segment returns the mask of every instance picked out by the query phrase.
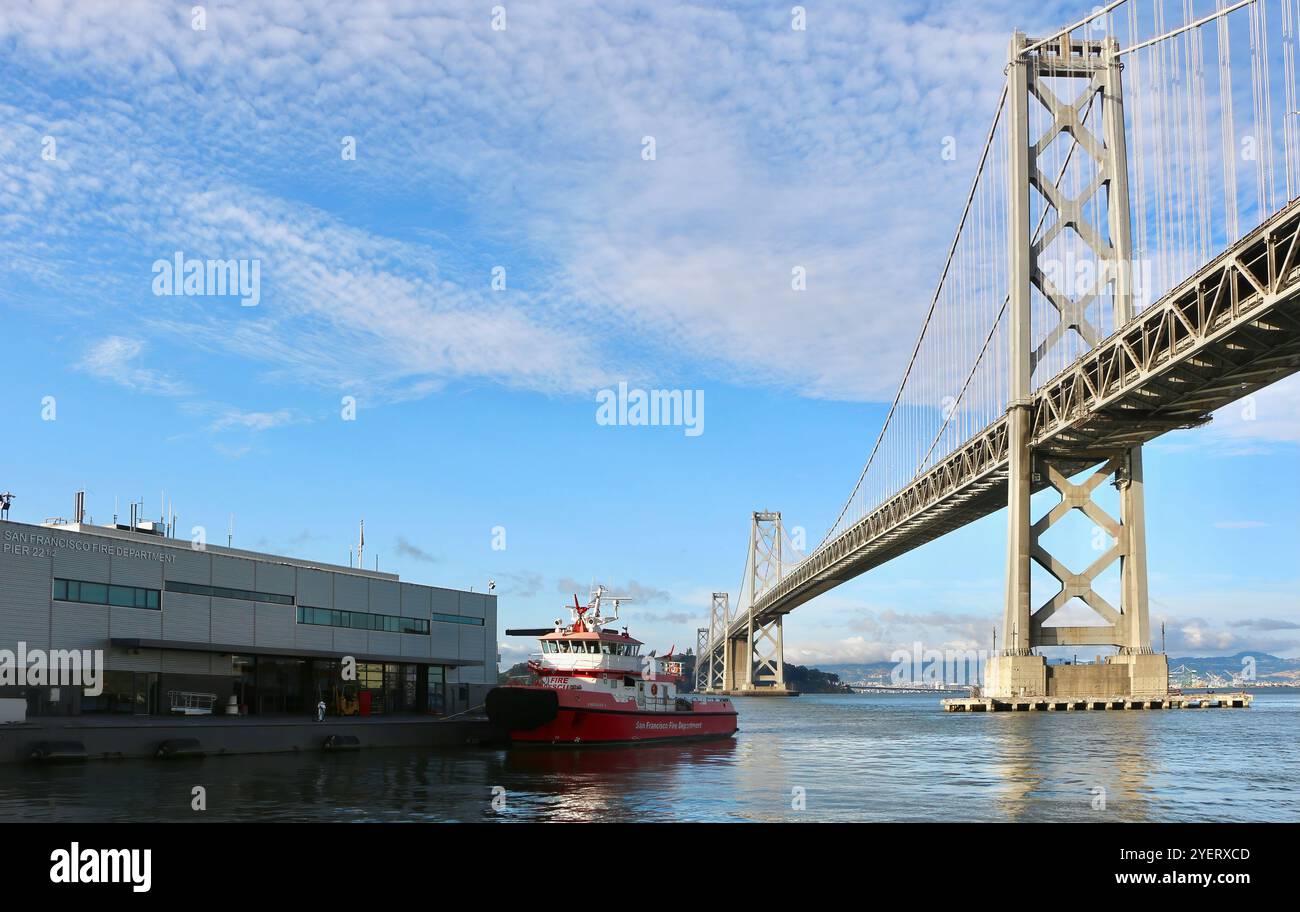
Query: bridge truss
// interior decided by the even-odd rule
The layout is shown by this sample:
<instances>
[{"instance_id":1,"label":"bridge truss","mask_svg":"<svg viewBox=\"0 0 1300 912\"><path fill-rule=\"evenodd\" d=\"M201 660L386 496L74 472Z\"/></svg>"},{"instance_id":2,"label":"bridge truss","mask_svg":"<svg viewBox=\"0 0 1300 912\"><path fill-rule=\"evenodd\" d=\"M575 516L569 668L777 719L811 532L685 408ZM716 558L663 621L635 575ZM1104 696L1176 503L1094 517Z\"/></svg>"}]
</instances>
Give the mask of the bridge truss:
<instances>
[{"instance_id":1,"label":"bridge truss","mask_svg":"<svg viewBox=\"0 0 1300 912\"><path fill-rule=\"evenodd\" d=\"M1297 111L1297 10L1262 2L1216 0L1208 11L1182 2L1180 22L1164 0L1117 0L1046 39L1013 36L1006 82L956 234L898 393L845 507L820 545L798 560L787 560L779 544L759 547L754 516L744 585L734 611L711 615L707 649L718 675L701 679L714 691L762 686L782 664L782 618L800 604L918 546L1008 506L1008 567L1001 650L1012 666L1043 646L1102 643L1135 657L1149 655L1142 445L1171 430L1205 424L1216 410L1300 370L1300 183L1300 116L1275 116L1274 89L1280 83L1290 113ZM1051 553L1042 536L1072 510L1083 511L1110 543L1091 565L1075 570ZM1031 600L1030 565L1044 567L1059 588L1036 606ZM1111 604L1093 586L1099 573L1120 564L1120 604ZM1086 604L1100 620L1089 625L1051 623L1072 600ZM1246 109L1244 86L1249 84L1251 156L1238 153L1236 111ZM1106 480L1119 488L1119 516L1110 515L1092 496ZM1060 501L1036 521L1029 515L1032 495L1051 487ZM1024 686L1014 669L999 683L995 669L992 687ZM1091 279L1079 282L1069 266L1089 264ZM1270 75L1270 60L1283 60L1282 79Z\"/></svg>"}]
</instances>

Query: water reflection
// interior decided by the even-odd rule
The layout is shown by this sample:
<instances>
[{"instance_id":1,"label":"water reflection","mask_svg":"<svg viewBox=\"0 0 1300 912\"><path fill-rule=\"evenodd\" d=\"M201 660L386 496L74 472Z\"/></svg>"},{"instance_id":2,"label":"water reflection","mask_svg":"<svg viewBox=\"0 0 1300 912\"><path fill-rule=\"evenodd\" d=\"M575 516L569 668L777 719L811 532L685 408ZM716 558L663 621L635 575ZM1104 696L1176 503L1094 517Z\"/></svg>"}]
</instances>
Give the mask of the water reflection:
<instances>
[{"instance_id":1,"label":"water reflection","mask_svg":"<svg viewBox=\"0 0 1300 912\"><path fill-rule=\"evenodd\" d=\"M1132 712L1082 713L1004 713L988 719L994 744L993 771L1000 785L997 803L999 815L1005 820L1082 820L1139 821L1147 819L1147 805L1151 790L1148 778L1153 767L1150 746L1151 719Z\"/></svg>"},{"instance_id":2,"label":"water reflection","mask_svg":"<svg viewBox=\"0 0 1300 912\"><path fill-rule=\"evenodd\" d=\"M68 766L0 765L0 820L65 820L590 821L979 820L1299 820L1300 695L1269 693L1247 710L943 714L933 697L837 696L741 701L741 732L735 740L631 748L412 750L364 750L355 753L224 756L185 761L107 761ZM207 790L207 811L192 810L192 789L199 784ZM791 805L794 787L806 790L806 810ZM1105 810L1094 803L1104 788ZM494 788L505 802L493 808Z\"/></svg>"},{"instance_id":3,"label":"water reflection","mask_svg":"<svg viewBox=\"0 0 1300 912\"><path fill-rule=\"evenodd\" d=\"M517 749L506 752L489 769L489 774L499 772L499 781L507 789L505 816L540 816L551 820L582 821L608 820L651 822L674 818L677 806L694 799L695 777L708 766L733 763L738 749L733 739L675 745L649 745L632 748Z\"/></svg>"}]
</instances>

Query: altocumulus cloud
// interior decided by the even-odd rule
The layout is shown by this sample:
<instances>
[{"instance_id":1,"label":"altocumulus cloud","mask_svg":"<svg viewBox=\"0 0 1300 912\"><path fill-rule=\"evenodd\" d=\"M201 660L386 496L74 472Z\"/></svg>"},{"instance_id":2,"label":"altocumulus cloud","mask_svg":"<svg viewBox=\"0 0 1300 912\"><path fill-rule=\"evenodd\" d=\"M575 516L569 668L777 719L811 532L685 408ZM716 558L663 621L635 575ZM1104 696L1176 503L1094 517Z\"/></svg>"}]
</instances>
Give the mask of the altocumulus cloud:
<instances>
[{"instance_id":1,"label":"altocumulus cloud","mask_svg":"<svg viewBox=\"0 0 1300 912\"><path fill-rule=\"evenodd\" d=\"M547 393L580 393L609 383L605 366L616 356L630 378L664 365L740 383L777 385L809 396L878 399L896 379L900 337L914 332L978 146L999 88L1008 30L1024 13L1008 0L956 17L954 7L877 4L814 11L807 32L791 32L788 9L755 3L725 10L681 3L512 7L507 32L491 32L485 13L459 4L393 1L380 16L344 1L210 7L206 32L192 31L187 9L130 0L119 4L8 2L0 11L0 39L19 78L8 83L0 114L11 127L0 141L0 210L8 213L0 253L33 283L68 287L74 314L101 300L117 301L142 336L222 349L263 365L268 376L357 389L375 401L422 395L451 380L480 380ZM261 258L263 290L257 313L234 316L213 300L147 299L148 263L177 249L196 255ZM478 251L504 251L509 290L494 294ZM371 207L430 212L388 224L356 215L360 197ZM57 163L27 155L48 132L62 139ZM972 155L946 166L937 152L948 134ZM789 276L794 265L808 269L808 290L794 299ZM1045 25L1075 10L1063 2L1038 11ZM341 161L338 141L357 137L357 160ZM658 141L655 162L639 156L646 134Z\"/></svg>"}]
</instances>

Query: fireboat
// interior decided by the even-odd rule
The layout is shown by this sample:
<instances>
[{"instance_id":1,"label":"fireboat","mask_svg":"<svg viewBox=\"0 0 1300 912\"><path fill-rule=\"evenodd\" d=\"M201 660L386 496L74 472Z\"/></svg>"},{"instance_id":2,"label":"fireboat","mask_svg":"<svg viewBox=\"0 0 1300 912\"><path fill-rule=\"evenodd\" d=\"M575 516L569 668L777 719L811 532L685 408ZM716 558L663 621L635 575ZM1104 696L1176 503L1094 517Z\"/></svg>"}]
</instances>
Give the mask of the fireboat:
<instances>
[{"instance_id":1,"label":"fireboat","mask_svg":"<svg viewBox=\"0 0 1300 912\"><path fill-rule=\"evenodd\" d=\"M575 593L571 624L558 619L551 628L505 630L507 635L538 637L542 652L529 656L528 667L535 682L509 684L491 689L485 699L488 718L509 732L513 745L575 746L652 743L731 737L737 730L737 712L728 698L683 696L677 688L684 679L681 662L671 661L672 649L663 656L641 655L643 643L631 637L626 629L614 630L620 603L629 599L607 595L603 586L597 586L584 607ZM607 602L612 610L603 612Z\"/></svg>"}]
</instances>

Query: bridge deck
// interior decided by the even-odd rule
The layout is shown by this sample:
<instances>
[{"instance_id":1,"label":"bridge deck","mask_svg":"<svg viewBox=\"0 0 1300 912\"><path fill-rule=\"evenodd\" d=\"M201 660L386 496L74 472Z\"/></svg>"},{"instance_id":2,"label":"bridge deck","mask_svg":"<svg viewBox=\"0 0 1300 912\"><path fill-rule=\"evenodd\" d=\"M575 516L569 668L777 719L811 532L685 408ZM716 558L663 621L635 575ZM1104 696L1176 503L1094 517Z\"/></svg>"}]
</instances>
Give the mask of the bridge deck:
<instances>
[{"instance_id":1,"label":"bridge deck","mask_svg":"<svg viewBox=\"0 0 1300 912\"><path fill-rule=\"evenodd\" d=\"M1296 199L1041 387L1033 394L1031 439L1035 452L1075 464L1074 472L1096 465L1123 449L1155 439L1168 431L1206 423L1214 411L1300 370L1300 201ZM873 512L817 550L754 603L755 621L765 622L870 569L1002 508L1006 504L1007 426L1003 416ZM748 620L742 612L732 621L729 636L743 635Z\"/></svg>"}]
</instances>

